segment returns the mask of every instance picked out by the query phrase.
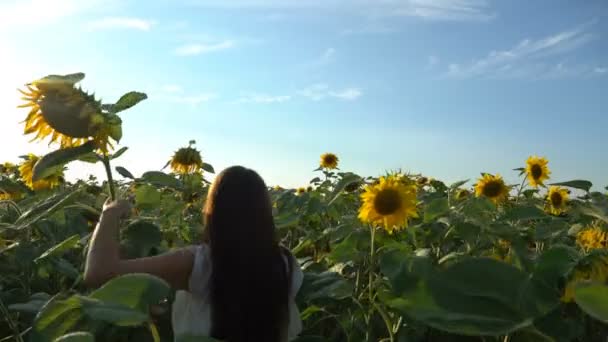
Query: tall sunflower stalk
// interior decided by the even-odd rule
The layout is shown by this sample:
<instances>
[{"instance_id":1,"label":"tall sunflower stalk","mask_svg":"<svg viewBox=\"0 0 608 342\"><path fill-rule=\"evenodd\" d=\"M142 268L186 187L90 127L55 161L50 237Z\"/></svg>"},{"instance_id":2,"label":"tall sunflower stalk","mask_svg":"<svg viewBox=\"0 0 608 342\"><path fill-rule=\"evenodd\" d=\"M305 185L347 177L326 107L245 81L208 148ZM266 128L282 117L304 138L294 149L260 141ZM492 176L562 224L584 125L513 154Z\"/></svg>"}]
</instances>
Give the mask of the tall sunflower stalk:
<instances>
[{"instance_id":1,"label":"tall sunflower stalk","mask_svg":"<svg viewBox=\"0 0 608 342\"><path fill-rule=\"evenodd\" d=\"M85 77L84 72L66 75L50 75L27 84L25 90L18 90L24 95L22 99L26 102L18 107L30 109L24 123L24 135L34 135L32 141L49 139L49 145L55 143L59 145L59 150L41 158L30 168L32 185L46 174L49 169L60 167L73 160L79 159L92 153L103 163L106 172L110 197L114 200L116 196L110 163L112 157L110 153L122 137L122 119L116 114L133 106L147 97L144 93L131 92L124 95L114 104L103 104L92 95L86 92L75 85ZM62 153L62 158L54 158L48 157L54 153Z\"/></svg>"}]
</instances>

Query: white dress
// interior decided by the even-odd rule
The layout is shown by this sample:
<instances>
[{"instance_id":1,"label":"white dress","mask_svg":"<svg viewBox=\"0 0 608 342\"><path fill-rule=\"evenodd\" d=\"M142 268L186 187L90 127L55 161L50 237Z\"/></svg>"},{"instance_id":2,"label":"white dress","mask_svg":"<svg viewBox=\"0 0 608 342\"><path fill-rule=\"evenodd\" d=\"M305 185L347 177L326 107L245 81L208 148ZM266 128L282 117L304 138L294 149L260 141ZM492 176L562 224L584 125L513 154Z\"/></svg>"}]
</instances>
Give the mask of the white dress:
<instances>
[{"instance_id":1,"label":"white dress","mask_svg":"<svg viewBox=\"0 0 608 342\"><path fill-rule=\"evenodd\" d=\"M175 336L189 335L198 336L209 336L211 327L211 320L209 290L209 282L212 264L210 258L209 247L205 244L190 247L190 251L195 255L192 272L189 281L189 291L185 291L181 290L177 291L172 310L172 324ZM295 302L295 297L301 286L303 279L303 274L297 261L293 258L292 263L293 267L291 283L291 287L289 291L289 315L288 340L295 339L302 329L302 323L300 318L300 314ZM287 263L287 257L284 257L285 262Z\"/></svg>"}]
</instances>

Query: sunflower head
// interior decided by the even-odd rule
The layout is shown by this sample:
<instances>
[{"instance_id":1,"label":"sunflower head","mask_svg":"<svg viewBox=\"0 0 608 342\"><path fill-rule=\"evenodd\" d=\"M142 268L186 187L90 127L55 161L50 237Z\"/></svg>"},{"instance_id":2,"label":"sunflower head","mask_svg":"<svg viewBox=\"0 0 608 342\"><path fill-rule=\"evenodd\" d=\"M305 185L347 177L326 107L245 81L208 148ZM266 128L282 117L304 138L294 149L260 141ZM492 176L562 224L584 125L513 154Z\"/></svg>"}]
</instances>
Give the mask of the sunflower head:
<instances>
[{"instance_id":1,"label":"sunflower head","mask_svg":"<svg viewBox=\"0 0 608 342\"><path fill-rule=\"evenodd\" d=\"M475 186L475 192L477 197L485 197L497 204L502 201L503 201L508 197L509 189L506 185L502 177L498 174L496 175L484 174L482 178L480 178Z\"/></svg>"},{"instance_id":2,"label":"sunflower head","mask_svg":"<svg viewBox=\"0 0 608 342\"><path fill-rule=\"evenodd\" d=\"M282 191L283 189L281 186L277 185L276 184L273 188L274 191Z\"/></svg>"},{"instance_id":3,"label":"sunflower head","mask_svg":"<svg viewBox=\"0 0 608 342\"><path fill-rule=\"evenodd\" d=\"M306 188L302 187L298 187L296 190L296 195L300 195L305 193L306 192Z\"/></svg>"},{"instance_id":4,"label":"sunflower head","mask_svg":"<svg viewBox=\"0 0 608 342\"><path fill-rule=\"evenodd\" d=\"M379 183L366 186L365 190L361 195L362 204L359 211L358 217L363 222L378 226L382 226L390 233L407 227L409 218L418 217L416 205L417 203L417 189L415 185L406 185L401 180L401 175L387 175L389 176L379 178Z\"/></svg>"},{"instance_id":5,"label":"sunflower head","mask_svg":"<svg viewBox=\"0 0 608 342\"><path fill-rule=\"evenodd\" d=\"M529 182L532 187L544 186L544 181L548 179L551 172L548 167L548 161L545 157L541 158L536 156L530 156L527 160L525 169L527 176Z\"/></svg>"},{"instance_id":6,"label":"sunflower head","mask_svg":"<svg viewBox=\"0 0 608 342\"><path fill-rule=\"evenodd\" d=\"M338 165L339 159L335 154L331 153L325 153L321 155L320 160L320 167L329 170L337 169Z\"/></svg>"},{"instance_id":7,"label":"sunflower head","mask_svg":"<svg viewBox=\"0 0 608 342\"><path fill-rule=\"evenodd\" d=\"M37 156L32 154L28 154L27 158L19 167L19 172L20 172L22 181L31 189L36 191L41 190L51 189L56 187L64 182L63 168L55 170L53 174L50 175L43 179L37 181L33 181L33 168L40 158Z\"/></svg>"},{"instance_id":8,"label":"sunflower head","mask_svg":"<svg viewBox=\"0 0 608 342\"><path fill-rule=\"evenodd\" d=\"M188 147L181 148L175 152L173 156L170 161L170 166L172 170L176 173L181 174L189 174L198 172L202 169L203 163L200 151L193 147L193 141Z\"/></svg>"},{"instance_id":9,"label":"sunflower head","mask_svg":"<svg viewBox=\"0 0 608 342\"><path fill-rule=\"evenodd\" d=\"M26 85L27 90L18 90L24 95L22 99L26 102L18 107L29 107L30 111L25 120L24 134L35 134L34 140L43 140L50 136L50 143L57 142L62 147L73 147L81 145L90 140L94 140L99 150L106 154L113 146L110 138L116 141L120 140L122 136L121 120L117 115L104 112L101 103L92 96L74 85L84 78L84 74L74 74L66 76L49 76Z\"/></svg>"},{"instance_id":10,"label":"sunflower head","mask_svg":"<svg viewBox=\"0 0 608 342\"><path fill-rule=\"evenodd\" d=\"M556 186L551 186L547 195L547 207L549 212L554 215L558 216L562 214L565 210L569 195L569 191L567 189Z\"/></svg>"},{"instance_id":11,"label":"sunflower head","mask_svg":"<svg viewBox=\"0 0 608 342\"><path fill-rule=\"evenodd\" d=\"M599 226L590 226L578 232L576 238L576 243L582 248L586 251L597 249L602 249L607 247L608 239L608 233Z\"/></svg>"},{"instance_id":12,"label":"sunflower head","mask_svg":"<svg viewBox=\"0 0 608 342\"><path fill-rule=\"evenodd\" d=\"M608 279L608 257L604 255L595 255L585 259L576 266L570 275L562 296L561 301L566 303L574 301L574 291L577 285L582 282L596 282L605 283Z\"/></svg>"}]
</instances>

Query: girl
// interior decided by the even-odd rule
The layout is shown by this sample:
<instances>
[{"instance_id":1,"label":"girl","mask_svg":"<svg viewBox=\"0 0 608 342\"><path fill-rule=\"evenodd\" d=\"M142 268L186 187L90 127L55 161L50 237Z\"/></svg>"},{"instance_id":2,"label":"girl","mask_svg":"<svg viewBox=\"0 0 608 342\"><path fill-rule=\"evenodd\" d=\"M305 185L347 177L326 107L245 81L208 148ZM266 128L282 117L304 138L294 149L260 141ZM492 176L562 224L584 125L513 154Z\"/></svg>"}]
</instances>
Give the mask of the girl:
<instances>
[{"instance_id":1,"label":"girl","mask_svg":"<svg viewBox=\"0 0 608 342\"><path fill-rule=\"evenodd\" d=\"M119 221L130 213L131 207L128 201L107 202L104 206L99 223L92 236L88 254L84 279L89 286L99 286L113 277L129 273L148 273L162 278L177 290L172 319L175 336L186 335L208 336L229 342L245 342L249 341L282 342L295 338L302 328L298 310L294 300L304 278L297 262L288 250L280 247L277 241L272 214L272 206L265 182L255 171L238 166L225 169L216 179L209 191L204 211L205 228L201 245L181 249L157 256L127 260L120 259L118 235Z\"/></svg>"}]
</instances>

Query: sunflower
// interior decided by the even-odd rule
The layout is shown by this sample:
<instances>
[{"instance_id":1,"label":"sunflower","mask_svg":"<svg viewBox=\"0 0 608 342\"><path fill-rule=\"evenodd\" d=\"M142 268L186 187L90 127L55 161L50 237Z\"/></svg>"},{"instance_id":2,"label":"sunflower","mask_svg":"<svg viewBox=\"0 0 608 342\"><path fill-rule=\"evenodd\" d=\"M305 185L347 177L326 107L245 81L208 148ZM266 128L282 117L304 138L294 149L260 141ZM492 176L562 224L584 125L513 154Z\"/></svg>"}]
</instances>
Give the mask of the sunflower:
<instances>
[{"instance_id":1,"label":"sunflower","mask_svg":"<svg viewBox=\"0 0 608 342\"><path fill-rule=\"evenodd\" d=\"M31 189L36 191L55 188L63 182L63 169L59 169L49 176L43 179L37 181L33 181L33 168L40 158L37 156L32 154L28 154L27 158L19 167L19 171L21 175L22 181Z\"/></svg>"},{"instance_id":2,"label":"sunflower","mask_svg":"<svg viewBox=\"0 0 608 342\"><path fill-rule=\"evenodd\" d=\"M172 170L176 173L181 174L188 174L195 173L200 171L203 165L202 158L200 152L196 148L192 147L192 143L187 147L181 148L175 152L170 162L170 166Z\"/></svg>"},{"instance_id":3,"label":"sunflower","mask_svg":"<svg viewBox=\"0 0 608 342\"><path fill-rule=\"evenodd\" d=\"M577 285L582 282L596 282L605 283L608 279L608 257L603 255L593 257L591 261L584 263L579 263L571 274L565 288L561 301L566 303L574 301L574 291Z\"/></svg>"},{"instance_id":4,"label":"sunflower","mask_svg":"<svg viewBox=\"0 0 608 342\"><path fill-rule=\"evenodd\" d=\"M608 233L604 230L598 226L591 226L578 232L576 238L576 243L587 252L594 249L601 249L607 247L608 239Z\"/></svg>"},{"instance_id":5,"label":"sunflower","mask_svg":"<svg viewBox=\"0 0 608 342\"><path fill-rule=\"evenodd\" d=\"M17 166L9 162L5 162L5 163L0 164L0 174L10 174L14 173L17 169Z\"/></svg>"},{"instance_id":6,"label":"sunflower","mask_svg":"<svg viewBox=\"0 0 608 342\"><path fill-rule=\"evenodd\" d=\"M27 102L19 106L20 108L31 107L30 111L25 120L24 134L35 134L34 140L43 140L50 136L50 143L57 142L62 148L79 146L91 139L95 141L98 148L105 155L113 146L109 138L118 141L122 136L121 120L116 114L103 113L101 103L91 95L73 85L84 78L84 74L75 74L60 78L50 76L26 85L28 91L18 90L25 96L21 99ZM69 76L73 76L70 80Z\"/></svg>"},{"instance_id":7,"label":"sunflower","mask_svg":"<svg viewBox=\"0 0 608 342\"><path fill-rule=\"evenodd\" d=\"M281 186L277 185L276 184L273 188L274 191L282 191L283 189Z\"/></svg>"},{"instance_id":8,"label":"sunflower","mask_svg":"<svg viewBox=\"0 0 608 342\"><path fill-rule=\"evenodd\" d=\"M548 211L552 214L558 216L562 214L565 210L568 199L569 194L568 190L560 187L555 186L551 186L548 193L547 197L547 201Z\"/></svg>"},{"instance_id":9,"label":"sunflower","mask_svg":"<svg viewBox=\"0 0 608 342\"><path fill-rule=\"evenodd\" d=\"M405 185L401 179L401 175L391 175L379 178L379 183L375 185L373 184L366 187L364 193L361 194L362 204L360 208L358 217L362 222L377 225L382 225L391 235L393 231L407 227L409 218L413 218L418 217L416 205L417 190L415 185Z\"/></svg>"},{"instance_id":10,"label":"sunflower","mask_svg":"<svg viewBox=\"0 0 608 342\"><path fill-rule=\"evenodd\" d=\"M530 156L526 163L526 169L527 177L529 182L532 187L544 186L544 181L549 179L550 171L547 165L549 161L545 158L540 158L536 156Z\"/></svg>"},{"instance_id":11,"label":"sunflower","mask_svg":"<svg viewBox=\"0 0 608 342\"><path fill-rule=\"evenodd\" d=\"M491 200L496 204L504 200L508 197L509 189L505 184L503 178L498 174L496 175L484 174L482 178L480 178L475 186L475 192L477 197L483 196Z\"/></svg>"},{"instance_id":12,"label":"sunflower","mask_svg":"<svg viewBox=\"0 0 608 342\"><path fill-rule=\"evenodd\" d=\"M305 193L306 192L306 188L302 187L298 187L296 190L296 195L300 195Z\"/></svg>"},{"instance_id":13,"label":"sunflower","mask_svg":"<svg viewBox=\"0 0 608 342\"><path fill-rule=\"evenodd\" d=\"M321 155L320 160L320 167L328 170L337 169L338 165L339 159L335 154L331 153L325 153Z\"/></svg>"},{"instance_id":14,"label":"sunflower","mask_svg":"<svg viewBox=\"0 0 608 342\"><path fill-rule=\"evenodd\" d=\"M458 189L456 193L456 200L461 201L459 200L463 200L469 197L470 195L470 191L466 189Z\"/></svg>"},{"instance_id":15,"label":"sunflower","mask_svg":"<svg viewBox=\"0 0 608 342\"><path fill-rule=\"evenodd\" d=\"M20 199L23 198L23 194L22 192L18 192L10 191L4 189L0 189L0 200L8 200L15 201Z\"/></svg>"}]
</instances>

